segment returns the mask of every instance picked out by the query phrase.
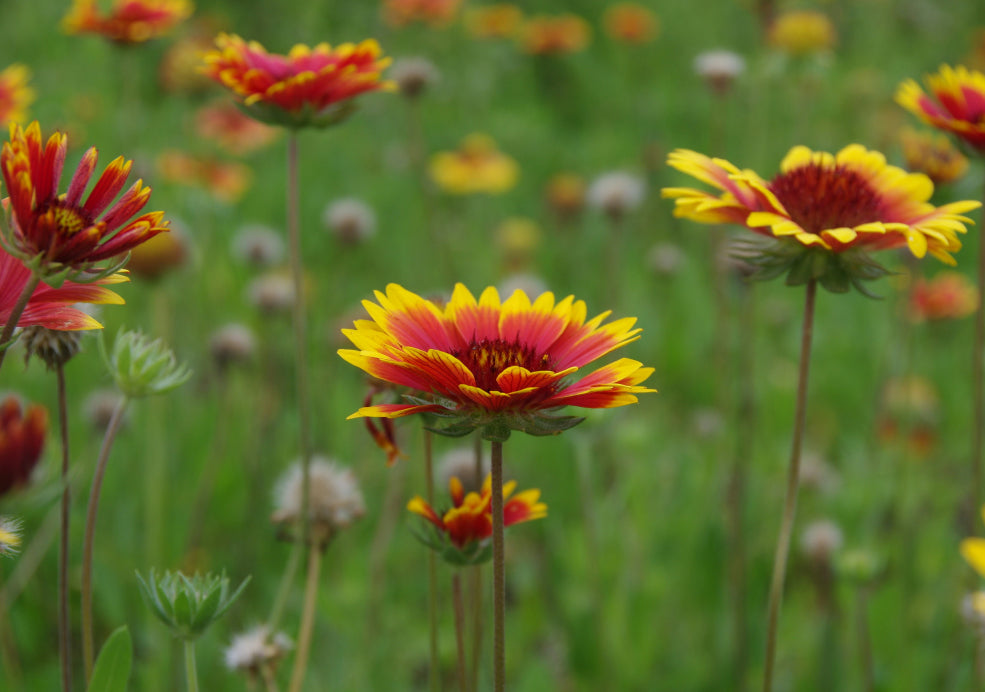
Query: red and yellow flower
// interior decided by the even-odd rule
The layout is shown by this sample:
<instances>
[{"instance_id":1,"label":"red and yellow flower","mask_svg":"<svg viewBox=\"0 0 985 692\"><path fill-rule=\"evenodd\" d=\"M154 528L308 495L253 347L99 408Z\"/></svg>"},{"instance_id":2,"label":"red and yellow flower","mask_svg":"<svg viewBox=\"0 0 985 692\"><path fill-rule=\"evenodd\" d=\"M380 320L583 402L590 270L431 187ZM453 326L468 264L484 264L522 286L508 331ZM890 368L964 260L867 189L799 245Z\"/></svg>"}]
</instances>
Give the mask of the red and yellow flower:
<instances>
[{"instance_id":1,"label":"red and yellow flower","mask_svg":"<svg viewBox=\"0 0 985 692\"><path fill-rule=\"evenodd\" d=\"M462 483L457 477L452 477L449 482L452 507L441 515L420 496L415 496L407 505L408 510L423 517L434 525L442 536L440 541L425 541L441 553L444 558L455 564L475 564L489 559L491 546L489 540L492 535L492 475L487 475L480 492L465 493ZM547 517L547 505L540 501L540 491L534 488L512 495L518 484L513 480L503 484L503 522L505 527L524 522Z\"/></svg>"},{"instance_id":2,"label":"red and yellow flower","mask_svg":"<svg viewBox=\"0 0 985 692\"><path fill-rule=\"evenodd\" d=\"M689 150L675 150L668 159L669 165L719 190L718 194L691 188L665 188L662 195L675 200L675 216L706 223L734 223L779 242L774 248L799 262L797 271L815 272L808 276L788 275L788 283L803 283L810 278L819 278L831 269L822 283L831 290L849 290L842 274L837 277L832 263L864 262L870 271L876 265L857 252L905 247L918 259L930 254L947 264L955 264L951 254L962 247L956 234L966 232L966 225L973 222L961 215L982 205L976 201L960 201L936 207L929 203L934 187L927 175L910 173L886 163L884 155L853 143L834 155L800 146L792 148L781 163L780 171L769 183L750 170L741 170L724 159L714 159ZM848 283L880 275L851 274L849 270ZM820 251L829 257L819 257L815 251Z\"/></svg>"},{"instance_id":3,"label":"red and yellow flower","mask_svg":"<svg viewBox=\"0 0 985 692\"><path fill-rule=\"evenodd\" d=\"M339 122L354 109L352 98L366 92L395 89L393 83L382 79L382 72L390 63L375 40L368 39L356 44L346 43L333 48L325 42L312 47L296 44L287 55L270 54L256 41L247 42L235 35L220 34L216 40L217 49L205 54L205 73L214 80L233 91L252 115L262 121L291 127L324 126Z\"/></svg>"},{"instance_id":4,"label":"red and yellow flower","mask_svg":"<svg viewBox=\"0 0 985 692\"><path fill-rule=\"evenodd\" d=\"M246 116L239 108L227 101L206 106L198 110L195 117L195 129L198 136L216 143L219 147L236 156L243 156L268 146L279 135L277 129Z\"/></svg>"},{"instance_id":5,"label":"red and yellow flower","mask_svg":"<svg viewBox=\"0 0 985 692\"><path fill-rule=\"evenodd\" d=\"M9 215L8 245L20 258L41 268L46 275L68 270L89 271L94 263L118 256L169 228L162 212L145 213L134 218L148 202L151 191L140 179L113 203L127 182L133 164L122 157L113 160L96 182L85 201L83 197L97 165L97 152L94 147L85 152L69 184L67 192L59 194L57 187L63 171L67 147L67 135L55 132L44 144L39 124L35 121L25 129L12 123L9 140L0 150L0 169L9 194Z\"/></svg>"},{"instance_id":6,"label":"red and yellow flower","mask_svg":"<svg viewBox=\"0 0 985 692\"><path fill-rule=\"evenodd\" d=\"M227 203L234 203L240 199L252 182L252 170L242 162L228 162L209 157L198 157L187 153L174 150L164 151L158 158L157 167L162 177L167 181L204 190L213 196L216 200Z\"/></svg>"},{"instance_id":7,"label":"red and yellow flower","mask_svg":"<svg viewBox=\"0 0 985 692\"><path fill-rule=\"evenodd\" d=\"M651 41L657 36L659 29L659 20L655 14L645 7L636 3L618 3L607 8L604 17L604 23L606 30L610 37L623 42L633 44L643 44Z\"/></svg>"},{"instance_id":8,"label":"red and yellow flower","mask_svg":"<svg viewBox=\"0 0 985 692\"><path fill-rule=\"evenodd\" d=\"M587 46L591 38L591 27L582 17L572 14L562 14L557 16L544 15L532 17L522 25L519 35L520 45L526 53L538 55L553 55L579 52Z\"/></svg>"},{"instance_id":9,"label":"red and yellow flower","mask_svg":"<svg viewBox=\"0 0 985 692\"><path fill-rule=\"evenodd\" d=\"M964 175L969 165L968 159L952 144L951 140L942 134L906 128L900 132L900 137L904 158L909 169L926 174L935 185L945 184L958 179Z\"/></svg>"},{"instance_id":10,"label":"red and yellow flower","mask_svg":"<svg viewBox=\"0 0 985 692\"><path fill-rule=\"evenodd\" d=\"M35 404L28 406L25 411L16 397L9 396L0 403L0 497L13 489L24 485L29 481L31 474L43 451L48 424L47 410L42 406Z\"/></svg>"},{"instance_id":11,"label":"red and yellow flower","mask_svg":"<svg viewBox=\"0 0 985 692\"><path fill-rule=\"evenodd\" d=\"M513 188L519 175L519 167L514 159L499 151L493 139L486 135L476 133L466 136L457 151L435 153L431 159L429 169L432 180L444 191L454 194L474 194L478 193L501 194Z\"/></svg>"},{"instance_id":12,"label":"red and yellow flower","mask_svg":"<svg viewBox=\"0 0 985 692\"><path fill-rule=\"evenodd\" d=\"M193 6L189 0L116 0L108 14L100 14L96 0L73 0L72 8L63 19L63 29L69 34L92 33L97 34L117 43L126 44L141 43L164 35L192 14Z\"/></svg>"},{"instance_id":13,"label":"red and yellow flower","mask_svg":"<svg viewBox=\"0 0 985 692\"><path fill-rule=\"evenodd\" d=\"M42 282L36 287L23 312L17 320L17 327L41 326L58 331L66 331L100 329L101 325L93 317L72 306L79 303L102 304L123 304L123 299L104 285L129 281L124 273L116 273L89 284L79 284L67 281L56 289ZM18 300L31 278L31 271L19 260L0 248L0 329L10 320Z\"/></svg>"},{"instance_id":14,"label":"red and yellow flower","mask_svg":"<svg viewBox=\"0 0 985 692\"><path fill-rule=\"evenodd\" d=\"M985 153L985 74L960 66L942 65L936 74L926 76L925 81L932 96L924 92L917 82L911 79L901 84L896 93L896 101L923 121L939 129L951 132L981 153Z\"/></svg>"},{"instance_id":15,"label":"red and yellow flower","mask_svg":"<svg viewBox=\"0 0 985 692\"><path fill-rule=\"evenodd\" d=\"M979 307L979 297L977 289L971 280L962 273L951 271L938 273L933 279L918 278L912 288L910 294L910 315L912 320L917 322L958 319L972 315Z\"/></svg>"},{"instance_id":16,"label":"red and yellow flower","mask_svg":"<svg viewBox=\"0 0 985 692\"><path fill-rule=\"evenodd\" d=\"M549 291L532 301L519 289L502 303L495 287L485 289L478 300L461 284L457 284L450 300L443 308L393 283L385 292L376 292L377 303L363 301L371 320L356 320L355 328L342 331L357 348L339 350L340 357L377 378L415 390L407 402L362 407L349 418L369 416L391 418L420 413L436 414L435 432L457 436L479 428L487 439L504 440L513 429L535 434L556 434L582 420L550 415L554 410L568 405L589 408L610 408L636 403L638 393L656 391L640 386L654 370L625 357L581 377L575 375L582 367L608 353L637 339L640 329L634 328L635 318L625 318L604 324L608 311L588 321L585 303L569 296L558 302Z\"/></svg>"},{"instance_id":17,"label":"red and yellow flower","mask_svg":"<svg viewBox=\"0 0 985 692\"><path fill-rule=\"evenodd\" d=\"M22 122L26 117L28 106L35 100L35 92L28 84L30 73L26 66L19 64L12 64L0 72L0 126L9 122Z\"/></svg>"},{"instance_id":18,"label":"red and yellow flower","mask_svg":"<svg viewBox=\"0 0 985 692\"><path fill-rule=\"evenodd\" d=\"M523 22L523 12L517 5L502 3L473 8L467 11L465 17L466 28L473 37L482 39L511 38L516 35Z\"/></svg>"},{"instance_id":19,"label":"red and yellow flower","mask_svg":"<svg viewBox=\"0 0 985 692\"><path fill-rule=\"evenodd\" d=\"M384 0L383 13L385 20L392 26L404 26L411 23L420 22L436 27L445 26L453 20L461 4L461 0Z\"/></svg>"}]
</instances>

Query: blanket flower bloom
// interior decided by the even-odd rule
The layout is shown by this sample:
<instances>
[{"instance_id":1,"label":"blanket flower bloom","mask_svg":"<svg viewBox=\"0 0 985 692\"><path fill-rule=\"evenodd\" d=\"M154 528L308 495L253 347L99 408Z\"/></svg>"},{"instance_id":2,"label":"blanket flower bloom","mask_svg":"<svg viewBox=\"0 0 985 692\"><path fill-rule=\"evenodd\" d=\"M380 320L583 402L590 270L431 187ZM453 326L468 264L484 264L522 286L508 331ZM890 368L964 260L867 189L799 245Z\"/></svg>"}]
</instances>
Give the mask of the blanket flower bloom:
<instances>
[{"instance_id":1,"label":"blanket flower bloom","mask_svg":"<svg viewBox=\"0 0 985 692\"><path fill-rule=\"evenodd\" d=\"M21 122L25 119L28 106L35 100L35 91L27 85L30 73L26 66L19 64L12 64L0 72L0 124L5 124L9 122Z\"/></svg>"},{"instance_id":2,"label":"blanket flower bloom","mask_svg":"<svg viewBox=\"0 0 985 692\"><path fill-rule=\"evenodd\" d=\"M521 27L518 38L521 49L528 54L537 55L561 55L579 52L585 49L591 40L591 27L585 19L573 14L567 13L559 15L540 15L529 18Z\"/></svg>"},{"instance_id":3,"label":"blanket flower bloom","mask_svg":"<svg viewBox=\"0 0 985 692\"><path fill-rule=\"evenodd\" d=\"M659 20L655 14L641 4L622 2L611 6L606 9L604 16L604 22L607 33L614 39L629 44L642 44L652 41L657 35L659 31Z\"/></svg>"},{"instance_id":4,"label":"blanket flower bloom","mask_svg":"<svg viewBox=\"0 0 985 692\"><path fill-rule=\"evenodd\" d=\"M43 450L48 427L48 414L45 408L37 404L33 404L23 409L16 397L8 396L0 404L0 498L14 488L27 484L35 466L40 458Z\"/></svg>"},{"instance_id":5,"label":"blanket flower bloom","mask_svg":"<svg viewBox=\"0 0 985 692\"><path fill-rule=\"evenodd\" d=\"M925 76L925 82L931 94L927 94L912 78L900 84L895 96L897 103L918 117L922 121L939 129L953 133L981 153L985 153L985 74L962 66L952 67L945 64L940 67L938 73Z\"/></svg>"},{"instance_id":6,"label":"blanket flower bloom","mask_svg":"<svg viewBox=\"0 0 985 692\"><path fill-rule=\"evenodd\" d=\"M116 0L109 14L100 15L96 0L74 0L72 7L62 21L64 31L70 34L91 33L100 35L113 42L126 45L145 42L164 35L192 14L193 6L189 0Z\"/></svg>"},{"instance_id":7,"label":"blanket flower bloom","mask_svg":"<svg viewBox=\"0 0 985 692\"><path fill-rule=\"evenodd\" d=\"M254 41L247 42L235 35L221 34L216 39L216 49L204 55L206 75L231 90L239 97L246 112L261 122L295 128L308 126L323 127L337 123L346 118L355 108L353 97L366 92L395 89L394 83L381 79L382 72L390 63L375 40L367 39L358 44L346 43L333 48L327 42L312 47L300 44L294 46L287 55L268 53L261 44Z\"/></svg>"},{"instance_id":8,"label":"blanket flower bloom","mask_svg":"<svg viewBox=\"0 0 985 692\"><path fill-rule=\"evenodd\" d=\"M97 165L97 150L93 147L86 151L73 176L66 193L59 194L57 189L64 166L67 147L67 135L56 132L43 144L40 125L35 121L25 129L15 124L11 124L10 139L0 150L0 170L9 194L9 228L4 231L6 248L42 275L49 284L56 285L70 273L75 281L93 270L94 263L116 257L169 228L162 212L149 212L133 218L147 204L151 191L140 179L111 205L127 181L133 164L121 156L112 161L96 182L85 201L83 196ZM97 272L98 279L114 272L118 267Z\"/></svg>"},{"instance_id":9,"label":"blanket flower bloom","mask_svg":"<svg viewBox=\"0 0 985 692\"><path fill-rule=\"evenodd\" d=\"M909 316L914 322L937 321L963 318L975 313L979 306L979 297L977 288L971 280L963 274L953 271L946 271L938 274L932 279L917 278L910 292L909 305Z\"/></svg>"},{"instance_id":10,"label":"blanket flower bloom","mask_svg":"<svg viewBox=\"0 0 985 692\"><path fill-rule=\"evenodd\" d=\"M101 325L92 317L73 306L78 303L103 304L123 304L123 298L103 285L129 281L124 273L115 273L90 284L80 284L66 281L58 289L40 282L31 295L23 312L17 320L17 327L40 326L57 331L70 331L100 329ZM18 300L31 278L31 270L16 258L0 249L0 327L5 326L10 319Z\"/></svg>"},{"instance_id":11,"label":"blanket flower bloom","mask_svg":"<svg viewBox=\"0 0 985 692\"><path fill-rule=\"evenodd\" d=\"M338 353L345 360L377 378L415 390L408 402L365 406L349 417L398 417L419 413L435 414L436 423L429 428L441 434L459 437L479 428L486 439L502 442L514 429L537 435L556 434L581 422L582 418L553 416L550 412L568 405L590 408L610 408L636 403L638 393L656 391L640 386L654 370L625 357L577 379L573 376L583 366L639 337L634 318L624 318L603 325L609 311L586 322L586 304L570 296L556 302L553 293L543 293L533 302L519 289L502 303L495 287L486 288L477 301L464 285L457 284L450 300L443 308L393 283L383 292L376 291L377 304L367 300L363 304L372 320L356 320L354 329L341 330L359 350L341 349Z\"/></svg>"},{"instance_id":12,"label":"blanket flower bloom","mask_svg":"<svg viewBox=\"0 0 985 692\"><path fill-rule=\"evenodd\" d=\"M900 134L900 141L906 165L910 170L926 174L936 186L952 182L962 177L967 170L969 162L948 137L941 133L910 128L904 128Z\"/></svg>"},{"instance_id":13,"label":"blanket flower bloom","mask_svg":"<svg viewBox=\"0 0 985 692\"><path fill-rule=\"evenodd\" d=\"M471 565L487 561L491 555L491 538L493 529L492 512L492 475L487 475L480 491L466 493L460 479L452 476L449 483L453 506L441 515L420 496L415 496L407 505L408 510L424 518L436 527L438 536L434 538L421 536L421 540L440 553L444 559L455 565ZM503 511L504 527L546 517L548 506L540 501L540 489L531 489L513 495L517 485L515 480L503 484Z\"/></svg>"},{"instance_id":14,"label":"blanket flower bloom","mask_svg":"<svg viewBox=\"0 0 985 692\"><path fill-rule=\"evenodd\" d=\"M400 27L417 22L425 23L433 27L444 27L453 21L459 9L462 0L385 0L383 6L383 15L386 22L392 26Z\"/></svg>"},{"instance_id":15,"label":"blanket flower bloom","mask_svg":"<svg viewBox=\"0 0 985 692\"><path fill-rule=\"evenodd\" d=\"M690 188L664 188L662 195L675 200L675 215L703 223L736 223L775 241L770 247L755 247L748 259L762 268L758 278L771 278L786 273L788 285L798 285L817 278L830 291L845 292L853 285L865 293L859 281L876 278L886 271L867 256L867 251L907 247L917 259L929 254L949 265L956 264L951 254L962 247L956 234L966 232L966 225L973 222L960 214L982 206L978 201L960 201L936 207L928 202L934 190L933 182L924 174L908 172L887 164L884 155L853 143L834 155L800 146L793 147L780 164L780 171L769 183L751 170L741 170L727 161L686 150L672 151L667 164L719 190L718 194Z\"/></svg>"},{"instance_id":16,"label":"blanket flower bloom","mask_svg":"<svg viewBox=\"0 0 985 692\"><path fill-rule=\"evenodd\" d=\"M959 548L962 555L968 564L980 575L985 577L985 538L975 537L970 537L962 540ZM971 605L978 613L985 614L985 591L979 591L972 594L972 598ZM983 508L981 514L982 518L985 519L985 508Z\"/></svg>"},{"instance_id":17,"label":"blanket flower bloom","mask_svg":"<svg viewBox=\"0 0 985 692\"><path fill-rule=\"evenodd\" d=\"M493 139L486 134L474 133L466 137L457 150L438 152L432 156L429 166L430 176L441 189L452 194L474 194L478 193L497 194L505 193L514 187L519 176L519 168L515 160L498 149Z\"/></svg>"}]
</instances>

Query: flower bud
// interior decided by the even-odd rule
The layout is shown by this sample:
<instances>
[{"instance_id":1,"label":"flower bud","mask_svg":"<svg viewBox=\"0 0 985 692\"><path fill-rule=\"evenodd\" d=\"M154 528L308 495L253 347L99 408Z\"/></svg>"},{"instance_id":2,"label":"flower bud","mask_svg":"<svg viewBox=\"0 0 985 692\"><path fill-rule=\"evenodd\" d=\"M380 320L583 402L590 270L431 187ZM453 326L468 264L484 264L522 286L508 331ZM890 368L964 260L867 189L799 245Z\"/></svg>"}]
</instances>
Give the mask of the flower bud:
<instances>
[{"instance_id":1,"label":"flower bud","mask_svg":"<svg viewBox=\"0 0 985 692\"><path fill-rule=\"evenodd\" d=\"M148 337L139 332L121 330L116 337L111 352L107 354L103 342L103 353L106 364L120 391L129 398L139 398L170 391L190 379L191 373L186 364L179 364L171 350L159 339L151 341Z\"/></svg>"}]
</instances>

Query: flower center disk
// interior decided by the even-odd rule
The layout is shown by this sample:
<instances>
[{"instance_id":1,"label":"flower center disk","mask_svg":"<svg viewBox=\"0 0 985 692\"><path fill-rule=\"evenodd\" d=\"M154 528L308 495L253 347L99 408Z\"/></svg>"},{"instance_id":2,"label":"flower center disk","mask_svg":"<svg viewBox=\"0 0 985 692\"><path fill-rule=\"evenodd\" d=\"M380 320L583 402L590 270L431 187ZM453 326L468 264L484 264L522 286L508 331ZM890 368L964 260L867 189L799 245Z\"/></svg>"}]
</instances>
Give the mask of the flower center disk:
<instances>
[{"instance_id":1,"label":"flower center disk","mask_svg":"<svg viewBox=\"0 0 985 692\"><path fill-rule=\"evenodd\" d=\"M807 232L817 234L824 230L845 227L852 227L879 220L881 207L878 196L863 177L843 166L825 167L813 164L800 167L781 174L770 183L769 187L789 213L791 219Z\"/></svg>"},{"instance_id":2,"label":"flower center disk","mask_svg":"<svg viewBox=\"0 0 985 692\"><path fill-rule=\"evenodd\" d=\"M500 390L496 380L498 375L508 368L514 366L522 367L532 371L552 369L548 353L539 355L523 344L496 339L472 342L466 350L452 354L469 369L475 378L477 386L486 391Z\"/></svg>"}]
</instances>

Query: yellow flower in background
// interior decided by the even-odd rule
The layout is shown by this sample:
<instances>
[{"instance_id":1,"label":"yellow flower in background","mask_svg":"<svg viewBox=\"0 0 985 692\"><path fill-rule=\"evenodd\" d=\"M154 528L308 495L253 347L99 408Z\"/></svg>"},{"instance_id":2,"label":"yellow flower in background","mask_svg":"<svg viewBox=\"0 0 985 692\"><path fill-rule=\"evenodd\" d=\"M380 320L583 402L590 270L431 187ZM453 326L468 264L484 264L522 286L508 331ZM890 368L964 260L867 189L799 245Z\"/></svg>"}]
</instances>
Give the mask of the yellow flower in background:
<instances>
[{"instance_id":1,"label":"yellow flower in background","mask_svg":"<svg viewBox=\"0 0 985 692\"><path fill-rule=\"evenodd\" d=\"M925 81L934 98L929 95L912 79L906 81L898 88L895 98L898 103L929 125L953 133L980 152L985 152L985 74L960 66L954 68L943 64L937 73L926 76Z\"/></svg>"},{"instance_id":2,"label":"yellow flower in background","mask_svg":"<svg viewBox=\"0 0 985 692\"><path fill-rule=\"evenodd\" d=\"M837 39L835 27L827 16L817 11L791 11L780 14L771 24L768 34L768 44L792 56L803 56L828 50L833 47Z\"/></svg>"},{"instance_id":3,"label":"yellow flower in background","mask_svg":"<svg viewBox=\"0 0 985 692\"><path fill-rule=\"evenodd\" d=\"M27 108L35 99L35 91L28 84L30 73L26 66L19 64L12 64L0 72L0 126L10 122L21 123L27 118Z\"/></svg>"},{"instance_id":4,"label":"yellow flower in background","mask_svg":"<svg viewBox=\"0 0 985 692\"><path fill-rule=\"evenodd\" d=\"M438 152L431 159L429 169L431 177L442 190L454 194L473 194L477 193L500 194L512 189L515 185L519 175L519 168L515 160L499 151L493 139L487 135L475 133L467 136L462 142L458 150L450 152Z\"/></svg>"},{"instance_id":5,"label":"yellow flower in background","mask_svg":"<svg viewBox=\"0 0 985 692\"><path fill-rule=\"evenodd\" d=\"M584 209L586 201L587 183L583 177L572 173L560 173L553 176L546 185L544 194L547 205L561 220L569 220L578 214Z\"/></svg>"},{"instance_id":6,"label":"yellow flower in background","mask_svg":"<svg viewBox=\"0 0 985 692\"><path fill-rule=\"evenodd\" d=\"M967 170L969 163L967 158L956 148L948 137L942 134L908 128L904 128L899 135L904 157L908 168L926 175L937 185L948 183L961 178Z\"/></svg>"},{"instance_id":7,"label":"yellow flower in background","mask_svg":"<svg viewBox=\"0 0 985 692\"><path fill-rule=\"evenodd\" d=\"M119 44L130 44L141 43L164 35L192 14L193 6L189 0L116 0L108 14L100 14L96 0L73 0L72 6L62 23L64 31L69 34L94 33Z\"/></svg>"},{"instance_id":8,"label":"yellow flower in background","mask_svg":"<svg viewBox=\"0 0 985 692\"><path fill-rule=\"evenodd\" d=\"M523 11L515 5L502 3L473 8L467 11L465 15L465 24L468 31L473 37L482 39L505 38L511 38L516 35L523 21Z\"/></svg>"},{"instance_id":9,"label":"yellow flower in background","mask_svg":"<svg viewBox=\"0 0 985 692\"><path fill-rule=\"evenodd\" d=\"M551 55L578 52L586 48L591 38L591 28L587 21L579 16L570 13L555 16L541 15L530 18L521 28L519 35L520 46L525 53L540 55Z\"/></svg>"},{"instance_id":10,"label":"yellow flower in background","mask_svg":"<svg viewBox=\"0 0 985 692\"><path fill-rule=\"evenodd\" d=\"M618 3L607 8L604 17L605 28L610 37L623 42L633 44L641 44L649 42L656 38L659 31L659 21L656 15L644 6L634 3Z\"/></svg>"},{"instance_id":11,"label":"yellow flower in background","mask_svg":"<svg viewBox=\"0 0 985 692\"><path fill-rule=\"evenodd\" d=\"M960 545L960 552L969 565L975 569L981 576L985 577L985 538L977 537L971 537L963 539ZM985 614L985 594L979 593L979 600L975 607L981 612ZM981 513L983 520L985 520L985 508L982 508Z\"/></svg>"}]
</instances>

